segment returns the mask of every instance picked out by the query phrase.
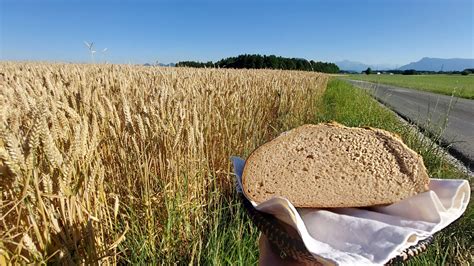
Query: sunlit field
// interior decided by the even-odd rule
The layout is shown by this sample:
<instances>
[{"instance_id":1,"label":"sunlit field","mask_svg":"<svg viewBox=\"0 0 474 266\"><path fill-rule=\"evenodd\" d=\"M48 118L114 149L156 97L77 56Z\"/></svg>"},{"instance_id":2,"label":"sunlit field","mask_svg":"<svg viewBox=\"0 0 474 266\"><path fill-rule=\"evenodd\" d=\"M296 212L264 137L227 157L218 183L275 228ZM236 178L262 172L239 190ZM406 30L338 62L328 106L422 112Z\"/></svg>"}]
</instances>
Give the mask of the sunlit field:
<instances>
[{"instance_id":1,"label":"sunlit field","mask_svg":"<svg viewBox=\"0 0 474 266\"><path fill-rule=\"evenodd\" d=\"M255 240L259 233L247 220L235 196L234 179L229 159L231 155L245 156L259 145L287 129L315 120L316 102L324 93L328 79L325 75L312 72L265 70L232 70L144 67L121 65L100 65L13 63L1 62L0 67L0 260L15 263L124 263L211 263L256 261Z\"/></svg>"}]
</instances>

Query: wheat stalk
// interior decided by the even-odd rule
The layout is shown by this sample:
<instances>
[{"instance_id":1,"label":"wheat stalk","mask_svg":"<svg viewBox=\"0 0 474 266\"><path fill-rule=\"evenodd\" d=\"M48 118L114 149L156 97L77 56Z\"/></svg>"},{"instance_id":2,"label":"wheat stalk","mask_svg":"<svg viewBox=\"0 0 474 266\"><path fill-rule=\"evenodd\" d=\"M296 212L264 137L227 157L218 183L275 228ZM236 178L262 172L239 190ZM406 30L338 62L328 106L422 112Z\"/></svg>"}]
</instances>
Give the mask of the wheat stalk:
<instances>
[{"instance_id":1,"label":"wheat stalk","mask_svg":"<svg viewBox=\"0 0 474 266\"><path fill-rule=\"evenodd\" d=\"M23 63L0 62L0 68L8 79L0 91L0 159L1 195L0 250L8 246L5 252L14 264L63 263L67 264L102 263L127 263L127 252L137 252L132 243L141 243L139 248L146 258L157 258L164 264L193 262L201 263L198 257L205 253L207 235L218 222L216 204L232 200L233 184L229 160L230 155L244 155L282 130L309 121L316 111L313 104L324 89L327 77L321 74L289 71L167 68L112 65L90 65Z\"/></svg>"}]
</instances>

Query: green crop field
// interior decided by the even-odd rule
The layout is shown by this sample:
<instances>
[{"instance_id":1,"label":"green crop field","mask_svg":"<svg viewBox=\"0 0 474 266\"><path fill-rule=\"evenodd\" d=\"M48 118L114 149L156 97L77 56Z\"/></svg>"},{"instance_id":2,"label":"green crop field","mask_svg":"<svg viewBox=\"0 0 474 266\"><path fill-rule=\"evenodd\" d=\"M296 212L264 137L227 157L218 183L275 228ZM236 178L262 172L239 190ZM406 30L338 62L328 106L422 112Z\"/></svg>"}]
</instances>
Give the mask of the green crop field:
<instances>
[{"instance_id":1,"label":"green crop field","mask_svg":"<svg viewBox=\"0 0 474 266\"><path fill-rule=\"evenodd\" d=\"M359 74L346 76L351 79L363 80L373 82L393 85L397 86L410 88L442 94L449 95L453 95L464 98L470 99L474 99L474 75L463 76L461 75L389 75L385 74L379 75L372 74L372 75Z\"/></svg>"}]
</instances>

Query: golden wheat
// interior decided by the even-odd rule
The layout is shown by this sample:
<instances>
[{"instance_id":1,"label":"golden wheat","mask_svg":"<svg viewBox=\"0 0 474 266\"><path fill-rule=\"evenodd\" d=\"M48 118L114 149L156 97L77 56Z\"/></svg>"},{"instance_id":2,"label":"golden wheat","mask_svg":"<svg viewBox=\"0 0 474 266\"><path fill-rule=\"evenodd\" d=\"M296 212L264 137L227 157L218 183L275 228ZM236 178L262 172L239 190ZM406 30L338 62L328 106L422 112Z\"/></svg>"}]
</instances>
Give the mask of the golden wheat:
<instances>
[{"instance_id":1,"label":"golden wheat","mask_svg":"<svg viewBox=\"0 0 474 266\"><path fill-rule=\"evenodd\" d=\"M135 66L22 63L2 62L0 70L5 78L0 81L0 261L10 261L14 263L32 263L54 261L66 263L118 263L127 261L127 247L121 244L136 231L146 240L143 244L163 260L174 253L173 261L179 256L187 257L191 262L205 248L202 243L210 227L213 204L220 197L232 197L233 181L229 159L230 155L246 155L258 145L284 130L311 120L315 113L315 102L325 89L327 77L317 73L270 70L231 70L141 67Z\"/></svg>"}]
</instances>

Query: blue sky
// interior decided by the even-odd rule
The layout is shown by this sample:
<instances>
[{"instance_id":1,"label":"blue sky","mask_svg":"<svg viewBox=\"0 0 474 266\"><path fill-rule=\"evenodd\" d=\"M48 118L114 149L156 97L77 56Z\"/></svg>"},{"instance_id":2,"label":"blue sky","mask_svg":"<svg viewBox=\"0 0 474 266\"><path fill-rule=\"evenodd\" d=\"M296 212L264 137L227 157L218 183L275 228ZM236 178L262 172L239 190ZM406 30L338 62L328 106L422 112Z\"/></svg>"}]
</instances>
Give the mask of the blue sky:
<instances>
[{"instance_id":1,"label":"blue sky","mask_svg":"<svg viewBox=\"0 0 474 266\"><path fill-rule=\"evenodd\" d=\"M182 60L214 61L222 58L245 53L274 54L289 57L296 57L333 62L345 59L373 64L386 63L396 65L401 65L418 60L423 57L460 58L474 58L473 1L400 0L344 1L194 1L130 1L108 0L89 1L71 0L0 0L0 60L37 60L87 62L91 60L83 41L94 41L97 50L108 48L107 54L96 53L96 61L106 60L116 63L174 62Z\"/></svg>"}]
</instances>

